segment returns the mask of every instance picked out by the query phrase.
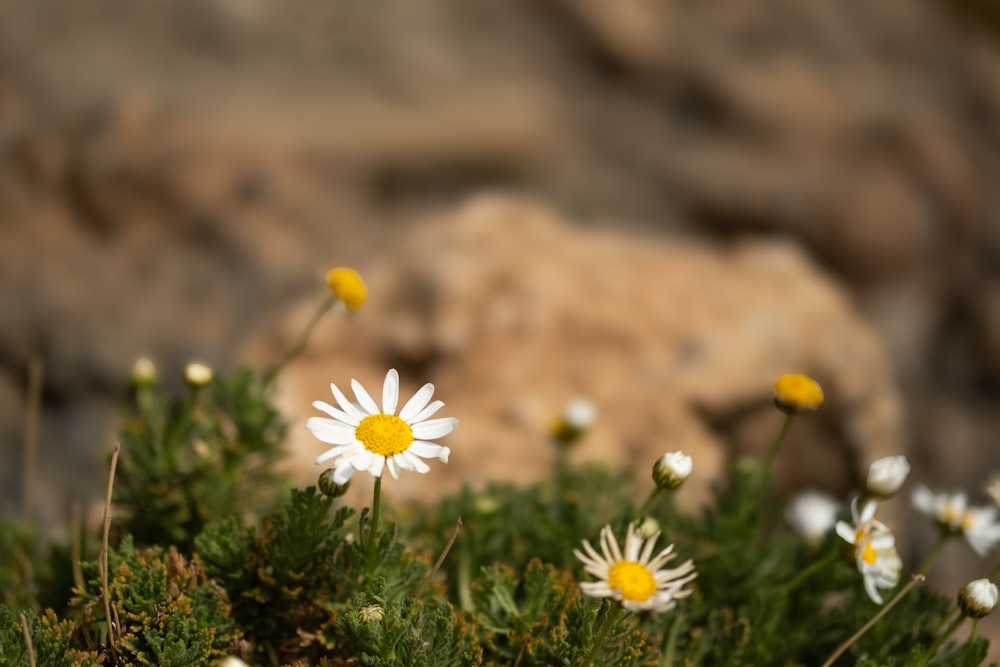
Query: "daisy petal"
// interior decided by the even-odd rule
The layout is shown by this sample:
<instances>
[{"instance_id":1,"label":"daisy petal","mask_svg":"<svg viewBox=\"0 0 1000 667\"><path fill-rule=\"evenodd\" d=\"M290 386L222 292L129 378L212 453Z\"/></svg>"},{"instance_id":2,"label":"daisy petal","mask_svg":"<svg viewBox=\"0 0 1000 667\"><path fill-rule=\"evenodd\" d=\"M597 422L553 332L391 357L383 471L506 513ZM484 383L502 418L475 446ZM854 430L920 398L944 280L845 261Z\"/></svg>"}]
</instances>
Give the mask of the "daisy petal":
<instances>
[{"instance_id":1,"label":"daisy petal","mask_svg":"<svg viewBox=\"0 0 1000 667\"><path fill-rule=\"evenodd\" d=\"M414 416L424 409L434 392L434 384L428 383L421 387L407 403L403 407L398 416L405 421L411 423Z\"/></svg>"},{"instance_id":2,"label":"daisy petal","mask_svg":"<svg viewBox=\"0 0 1000 667\"><path fill-rule=\"evenodd\" d=\"M310 430L316 438L323 442L330 444L343 445L349 444L356 441L355 428L346 424L325 418L315 417L307 419L306 428Z\"/></svg>"},{"instance_id":3,"label":"daisy petal","mask_svg":"<svg viewBox=\"0 0 1000 667\"><path fill-rule=\"evenodd\" d=\"M456 428L459 421L455 418L441 418L413 424L411 426L414 438L425 440L431 440L446 435Z\"/></svg>"},{"instance_id":4,"label":"daisy petal","mask_svg":"<svg viewBox=\"0 0 1000 667\"><path fill-rule=\"evenodd\" d=\"M439 458L443 450L448 449L438 444L419 440L415 440L408 449L412 453L423 458Z\"/></svg>"},{"instance_id":5,"label":"daisy petal","mask_svg":"<svg viewBox=\"0 0 1000 667\"><path fill-rule=\"evenodd\" d=\"M411 418L410 422L415 423L424 421L437 412L444 405L443 401L437 400L429 404L429 405Z\"/></svg>"},{"instance_id":6,"label":"daisy petal","mask_svg":"<svg viewBox=\"0 0 1000 667\"><path fill-rule=\"evenodd\" d=\"M351 385L353 390L358 401L364 409L368 411L369 414L378 414L380 410L375 402L361 384L356 380L352 378Z\"/></svg>"},{"instance_id":7,"label":"daisy petal","mask_svg":"<svg viewBox=\"0 0 1000 667\"><path fill-rule=\"evenodd\" d=\"M331 417L341 422L346 423L352 426L357 426L360 422L360 420L355 418L347 413L323 401L317 401L319 400L313 402L313 407L322 411L329 415Z\"/></svg>"},{"instance_id":8,"label":"daisy petal","mask_svg":"<svg viewBox=\"0 0 1000 667\"><path fill-rule=\"evenodd\" d=\"M368 415L362 411L350 401L348 400L346 396L336 385L331 383L331 390L335 397L340 408L355 419L356 419L359 424L361 420Z\"/></svg>"},{"instance_id":9,"label":"daisy petal","mask_svg":"<svg viewBox=\"0 0 1000 667\"><path fill-rule=\"evenodd\" d=\"M396 369L390 369L387 373L383 387L382 408L382 413L393 415L396 410L399 392L399 377Z\"/></svg>"}]
</instances>

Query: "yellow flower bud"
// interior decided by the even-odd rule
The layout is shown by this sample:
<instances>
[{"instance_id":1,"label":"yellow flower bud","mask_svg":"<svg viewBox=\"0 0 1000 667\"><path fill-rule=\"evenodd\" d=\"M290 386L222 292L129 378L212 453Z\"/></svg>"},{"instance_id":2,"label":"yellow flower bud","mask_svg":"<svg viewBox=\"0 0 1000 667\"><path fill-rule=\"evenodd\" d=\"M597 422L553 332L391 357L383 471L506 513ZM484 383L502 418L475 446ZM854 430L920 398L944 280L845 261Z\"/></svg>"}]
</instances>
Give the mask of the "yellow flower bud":
<instances>
[{"instance_id":1,"label":"yellow flower bud","mask_svg":"<svg viewBox=\"0 0 1000 667\"><path fill-rule=\"evenodd\" d=\"M329 270L326 275L326 280L333 293L349 310L354 311L360 309L365 303L367 299L367 287L359 273L353 269L342 267L336 267Z\"/></svg>"},{"instance_id":2,"label":"yellow flower bud","mask_svg":"<svg viewBox=\"0 0 1000 667\"><path fill-rule=\"evenodd\" d=\"M781 376L776 382L774 388L774 399L776 407L789 416L805 414L813 412L819 409L824 400L823 390L815 380L803 374L787 374Z\"/></svg>"}]
</instances>

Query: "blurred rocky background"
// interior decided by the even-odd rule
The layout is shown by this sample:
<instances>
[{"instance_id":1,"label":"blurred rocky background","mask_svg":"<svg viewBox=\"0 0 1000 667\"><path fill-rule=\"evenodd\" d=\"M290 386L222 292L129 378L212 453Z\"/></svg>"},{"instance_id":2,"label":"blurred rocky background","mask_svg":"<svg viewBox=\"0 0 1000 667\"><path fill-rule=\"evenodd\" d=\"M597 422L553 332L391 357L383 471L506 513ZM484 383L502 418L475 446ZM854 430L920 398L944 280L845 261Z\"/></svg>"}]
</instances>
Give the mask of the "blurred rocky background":
<instances>
[{"instance_id":1,"label":"blurred rocky background","mask_svg":"<svg viewBox=\"0 0 1000 667\"><path fill-rule=\"evenodd\" d=\"M578 455L647 465L648 453L683 447L702 453L705 484L728 457L764 448L777 426L769 395L776 373L813 373L829 390L828 410L795 426L782 473L783 492L814 485L844 495L872 457L907 452L918 478L937 490L968 489L979 503L987 474L1000 468L1000 43L987 15L966 12L964 3L770 0L754 3L671 0L385 1L128 0L0 0L0 457L0 501L8 513L20 512L28 368L39 359L44 377L39 459L30 513L56 525L103 484L115 407L129 396L128 371L138 355L152 356L166 385L179 387L181 365L194 358L224 369L278 359L322 295L321 275L331 265L353 265L372 278L372 303L352 320L325 323L306 357L286 378L281 402L300 421L330 381L378 383L388 364L398 365L411 389L430 378L461 422L447 479L536 478L545 471L544 425L569 397L586 394L598 405L599 425ZM985 571L963 544L947 547L936 583L952 590ZM917 521L902 542L909 563L934 537ZM296 437L295 468L311 479L309 444Z\"/></svg>"}]
</instances>

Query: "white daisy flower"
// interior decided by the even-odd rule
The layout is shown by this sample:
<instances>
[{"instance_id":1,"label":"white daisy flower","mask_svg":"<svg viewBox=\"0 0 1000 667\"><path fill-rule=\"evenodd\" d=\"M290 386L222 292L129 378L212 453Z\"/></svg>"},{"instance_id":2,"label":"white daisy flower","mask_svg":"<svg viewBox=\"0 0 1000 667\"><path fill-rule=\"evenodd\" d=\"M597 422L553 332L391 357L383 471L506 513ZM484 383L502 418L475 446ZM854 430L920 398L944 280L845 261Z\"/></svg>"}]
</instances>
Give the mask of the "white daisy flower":
<instances>
[{"instance_id":1,"label":"white daisy flower","mask_svg":"<svg viewBox=\"0 0 1000 667\"><path fill-rule=\"evenodd\" d=\"M866 593L876 604L882 604L883 600L878 589L891 589L898 585L902 562L896 550L894 536L886 525L874 518L876 507L876 501L868 501L859 512L856 498L852 501L851 508L853 525L840 521L836 524L835 529L838 535L854 546L854 554L857 567L863 578Z\"/></svg>"},{"instance_id":2,"label":"white daisy flower","mask_svg":"<svg viewBox=\"0 0 1000 667\"><path fill-rule=\"evenodd\" d=\"M969 507L966 494L934 494L924 485L914 491L912 498L915 507L938 522L944 529L954 533L961 533L976 553L983 556L1000 541L1000 524L997 520L998 508L994 506L986 507Z\"/></svg>"},{"instance_id":3,"label":"white daisy flower","mask_svg":"<svg viewBox=\"0 0 1000 667\"><path fill-rule=\"evenodd\" d=\"M644 540L637 525L629 524L623 554L609 524L601 530L601 555L587 541L583 542L583 552L574 549L574 554L584 565L585 571L600 580L595 582L583 582L579 584L583 594L598 598L611 598L619 602L624 609L632 612L648 610L656 612L665 612L674 608L677 600L688 596L694 591L683 588L697 576L691 559L674 569L661 569L663 565L676 557L673 553L673 545L668 546L655 557L651 557L659 532Z\"/></svg>"},{"instance_id":4,"label":"white daisy flower","mask_svg":"<svg viewBox=\"0 0 1000 667\"><path fill-rule=\"evenodd\" d=\"M812 544L818 544L834 526L842 507L841 503L828 494L813 490L807 490L798 494L791 499L785 509L785 517L793 531Z\"/></svg>"},{"instance_id":5,"label":"white daisy flower","mask_svg":"<svg viewBox=\"0 0 1000 667\"><path fill-rule=\"evenodd\" d=\"M449 434L459 424L456 418L427 419L445 405L440 401L429 402L434 390L433 384L428 383L421 387L396 415L399 385L398 372L393 368L387 372L383 388L381 409L358 381L350 380L358 404L351 403L334 383L330 386L339 408L318 400L312 405L333 418L312 417L305 425L319 441L336 445L316 458L317 465L336 457L333 479L334 484L345 484L355 472L366 470L376 477L381 477L384 466L395 479L403 469L426 474L430 469L422 458L435 458L447 464L451 449L430 441Z\"/></svg>"}]
</instances>

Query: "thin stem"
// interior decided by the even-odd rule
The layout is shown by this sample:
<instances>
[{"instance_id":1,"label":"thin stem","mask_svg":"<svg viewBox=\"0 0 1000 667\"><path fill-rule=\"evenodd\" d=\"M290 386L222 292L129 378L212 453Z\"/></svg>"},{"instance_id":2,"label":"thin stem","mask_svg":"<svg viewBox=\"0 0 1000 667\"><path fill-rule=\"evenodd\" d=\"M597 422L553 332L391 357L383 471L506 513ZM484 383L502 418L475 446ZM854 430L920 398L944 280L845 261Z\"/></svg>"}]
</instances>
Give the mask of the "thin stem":
<instances>
[{"instance_id":1,"label":"thin stem","mask_svg":"<svg viewBox=\"0 0 1000 667\"><path fill-rule=\"evenodd\" d=\"M837 550L833 550L824 557L811 563L808 567L804 568L801 572L785 585L784 590L785 595L789 594L793 591L807 579L814 574L820 571L834 562L838 558L839 554Z\"/></svg>"},{"instance_id":2,"label":"thin stem","mask_svg":"<svg viewBox=\"0 0 1000 667\"><path fill-rule=\"evenodd\" d=\"M991 580L995 578L1000 572L1000 561L998 561L990 571L987 578Z\"/></svg>"},{"instance_id":3,"label":"thin stem","mask_svg":"<svg viewBox=\"0 0 1000 667\"><path fill-rule=\"evenodd\" d=\"M79 503L72 504L70 528L71 534L71 563L74 585L82 592L85 586L81 565L82 559L82 510Z\"/></svg>"},{"instance_id":4,"label":"thin stem","mask_svg":"<svg viewBox=\"0 0 1000 667\"><path fill-rule=\"evenodd\" d=\"M768 493L773 475L773 465L778 453L782 446L791 424L793 417L791 414L786 414L776 438L769 451L765 462L761 490L762 499Z\"/></svg>"},{"instance_id":5,"label":"thin stem","mask_svg":"<svg viewBox=\"0 0 1000 667\"><path fill-rule=\"evenodd\" d=\"M921 574L914 574L909 583L905 586L877 613L863 626L853 635L840 645L834 653L823 663L822 667L829 667L852 645L893 608L902 598L907 593L918 583L923 582L926 578Z\"/></svg>"},{"instance_id":6,"label":"thin stem","mask_svg":"<svg viewBox=\"0 0 1000 667\"><path fill-rule=\"evenodd\" d=\"M663 656L660 667L670 667L672 666L676 649L676 644L684 617L683 613L678 613L675 618L672 624L666 640Z\"/></svg>"},{"instance_id":7,"label":"thin stem","mask_svg":"<svg viewBox=\"0 0 1000 667\"><path fill-rule=\"evenodd\" d=\"M381 487L382 477L376 477L374 487L371 519L368 534L367 554L368 568L371 569L371 561L373 557L380 513L381 497Z\"/></svg>"},{"instance_id":8,"label":"thin stem","mask_svg":"<svg viewBox=\"0 0 1000 667\"><path fill-rule=\"evenodd\" d=\"M324 314L332 308L336 304L342 304L335 295L331 294L321 303L319 308L315 311L311 318L303 330L296 344L286 354L279 363L264 375L264 384L268 386L275 378L287 365L293 361L304 351L313 330Z\"/></svg>"},{"instance_id":9,"label":"thin stem","mask_svg":"<svg viewBox=\"0 0 1000 667\"><path fill-rule=\"evenodd\" d=\"M111 519L111 507L115 473L120 450L120 443L116 442L112 451L109 477L107 487L103 526L102 545L99 557L103 604L107 622L108 644L110 653L114 654L114 625L111 612L108 578L108 566L109 538Z\"/></svg>"},{"instance_id":10,"label":"thin stem","mask_svg":"<svg viewBox=\"0 0 1000 667\"><path fill-rule=\"evenodd\" d=\"M593 664L607 637L617 621L620 615L621 608L616 604L612 603L605 603L605 607L609 604L614 605L612 609L608 610L599 628L592 647L581 666L582 667L588 667Z\"/></svg>"},{"instance_id":11,"label":"thin stem","mask_svg":"<svg viewBox=\"0 0 1000 667\"><path fill-rule=\"evenodd\" d=\"M946 624L951 617L953 613L959 609L957 604L952 607L947 612L936 627L933 632L934 636L938 634Z\"/></svg>"},{"instance_id":12,"label":"thin stem","mask_svg":"<svg viewBox=\"0 0 1000 667\"><path fill-rule=\"evenodd\" d=\"M25 642L29 666L30 667L35 667L36 663L31 636L26 617L22 611L20 614L20 622Z\"/></svg>"},{"instance_id":13,"label":"thin stem","mask_svg":"<svg viewBox=\"0 0 1000 667\"><path fill-rule=\"evenodd\" d=\"M418 597L428 582L436 575L453 546L463 526L461 517L458 517L456 524L451 536L434 565L416 592L414 597Z\"/></svg>"},{"instance_id":14,"label":"thin stem","mask_svg":"<svg viewBox=\"0 0 1000 667\"><path fill-rule=\"evenodd\" d=\"M963 612L956 617L944 632L938 636L938 638L928 651L924 655L924 665L928 662L935 656L937 652L944 643L955 631L961 623L965 620L966 616Z\"/></svg>"},{"instance_id":15,"label":"thin stem","mask_svg":"<svg viewBox=\"0 0 1000 667\"><path fill-rule=\"evenodd\" d=\"M637 519L644 517L654 501L658 496L662 489L658 486L653 489L640 509L637 515Z\"/></svg>"},{"instance_id":16,"label":"thin stem","mask_svg":"<svg viewBox=\"0 0 1000 667\"><path fill-rule=\"evenodd\" d=\"M944 545L952 534L943 529L937 541L930 551L925 557L916 570L917 574L927 574L927 573L939 555Z\"/></svg>"},{"instance_id":17,"label":"thin stem","mask_svg":"<svg viewBox=\"0 0 1000 667\"><path fill-rule=\"evenodd\" d=\"M970 642L976 638L979 624L981 619L978 618L974 619L972 629L970 634L969 641Z\"/></svg>"},{"instance_id":18,"label":"thin stem","mask_svg":"<svg viewBox=\"0 0 1000 667\"><path fill-rule=\"evenodd\" d=\"M22 476L23 482L22 509L24 521L28 520L30 516L34 487L38 445L38 438L42 398L43 376L43 362L37 357L30 360L28 372L27 405L25 416L24 439L24 455Z\"/></svg>"}]
</instances>

